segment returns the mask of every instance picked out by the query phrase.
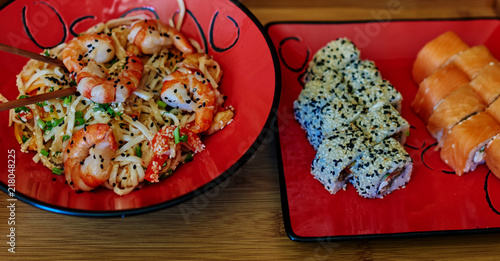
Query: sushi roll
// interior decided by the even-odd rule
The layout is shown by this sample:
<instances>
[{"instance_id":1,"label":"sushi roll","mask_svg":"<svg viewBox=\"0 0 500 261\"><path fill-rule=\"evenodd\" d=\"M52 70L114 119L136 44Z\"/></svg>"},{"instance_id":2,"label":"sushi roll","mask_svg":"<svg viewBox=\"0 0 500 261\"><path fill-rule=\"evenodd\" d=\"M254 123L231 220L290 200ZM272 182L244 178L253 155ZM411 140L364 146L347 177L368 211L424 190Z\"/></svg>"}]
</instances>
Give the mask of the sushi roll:
<instances>
[{"instance_id":1,"label":"sushi roll","mask_svg":"<svg viewBox=\"0 0 500 261\"><path fill-rule=\"evenodd\" d=\"M497 135L490 143L486 146L484 159L486 164L493 174L498 178L500 178L500 163L499 165L500 159L500 136Z\"/></svg>"},{"instance_id":2,"label":"sushi roll","mask_svg":"<svg viewBox=\"0 0 500 261\"><path fill-rule=\"evenodd\" d=\"M314 55L312 60L309 64L305 76L305 82L312 80L316 77L321 76L324 72L332 70L337 71L341 70L354 61L359 60L360 52L358 48L349 39L345 38L340 38L330 42L322 48Z\"/></svg>"},{"instance_id":3,"label":"sushi roll","mask_svg":"<svg viewBox=\"0 0 500 261\"><path fill-rule=\"evenodd\" d=\"M490 104L496 99L500 96L500 65L495 63L495 64L488 65L478 72L478 73L470 83L470 85L476 92L481 98L484 104Z\"/></svg>"},{"instance_id":4,"label":"sushi roll","mask_svg":"<svg viewBox=\"0 0 500 261\"><path fill-rule=\"evenodd\" d=\"M358 116L362 114L365 109L363 105L359 101L359 100L346 93L337 97L333 97L331 101L325 106L323 108L321 112L322 118L321 130L323 137L331 136L329 135L337 129L350 125L350 123L357 119Z\"/></svg>"},{"instance_id":5,"label":"sushi roll","mask_svg":"<svg viewBox=\"0 0 500 261\"><path fill-rule=\"evenodd\" d=\"M352 124L347 127L333 131L331 136L325 138L319 147L311 166L311 173L330 193L334 194L341 189L345 189L351 174L349 169L351 165L358 156L370 146L370 141L359 128Z\"/></svg>"},{"instance_id":6,"label":"sushi roll","mask_svg":"<svg viewBox=\"0 0 500 261\"><path fill-rule=\"evenodd\" d=\"M411 104L412 109L420 116L425 123L427 123L430 116L438 104L448 95L463 85L469 83L469 79L467 75L454 64L448 64L435 72L420 83L419 88L415 97Z\"/></svg>"},{"instance_id":7,"label":"sushi roll","mask_svg":"<svg viewBox=\"0 0 500 261\"><path fill-rule=\"evenodd\" d=\"M356 159L354 164L350 169L353 174L351 182L356 189L359 195L366 198L381 198L395 190L403 186L410 180L413 167L413 163L411 157L404 149L400 143L394 139L388 138L379 143L374 146L369 148Z\"/></svg>"},{"instance_id":8,"label":"sushi roll","mask_svg":"<svg viewBox=\"0 0 500 261\"><path fill-rule=\"evenodd\" d=\"M410 125L399 113L394 107L389 104L377 104L369 109L367 112L361 115L356 119L355 124L371 139L374 144L381 142L388 137L392 137L397 140L402 144L404 144L409 131Z\"/></svg>"},{"instance_id":9,"label":"sushi roll","mask_svg":"<svg viewBox=\"0 0 500 261\"><path fill-rule=\"evenodd\" d=\"M469 47L457 34L451 31L447 31L427 43L418 53L412 69L412 73L414 81L419 84L426 78L436 71L440 67L450 60L451 58L464 51Z\"/></svg>"},{"instance_id":10,"label":"sushi roll","mask_svg":"<svg viewBox=\"0 0 500 261\"><path fill-rule=\"evenodd\" d=\"M484 162L484 154L485 148L489 141L495 136L500 133L500 125L487 113L483 111L470 117L451 128L443 139L443 143L440 154L442 160L455 171L458 176L460 176L467 172L475 170L476 166Z\"/></svg>"},{"instance_id":11,"label":"sushi roll","mask_svg":"<svg viewBox=\"0 0 500 261\"><path fill-rule=\"evenodd\" d=\"M357 97L364 106L369 108L379 103L386 103L392 105L397 111L401 110L402 97L401 93L397 91L391 83L386 80L383 80L370 86L364 86L358 89L354 90L352 96Z\"/></svg>"},{"instance_id":12,"label":"sushi roll","mask_svg":"<svg viewBox=\"0 0 500 261\"><path fill-rule=\"evenodd\" d=\"M382 82L383 79L378 69L373 61L367 60L358 60L350 64L343 70L346 76L345 77L350 84L353 88L355 90L365 87L373 86L378 83Z\"/></svg>"},{"instance_id":13,"label":"sushi roll","mask_svg":"<svg viewBox=\"0 0 500 261\"><path fill-rule=\"evenodd\" d=\"M482 45L478 45L480 46L475 46L468 49L463 52L453 59L453 63L458 67L472 80L476 75L478 73L486 66L494 63L498 63L498 61L490 52L486 46Z\"/></svg>"},{"instance_id":14,"label":"sushi roll","mask_svg":"<svg viewBox=\"0 0 500 261\"><path fill-rule=\"evenodd\" d=\"M427 127L428 130L435 139L439 141L437 148L440 148L442 144L442 139L443 133L447 133L452 127L469 116L478 112L483 111L486 107L478 96L467 83L446 97L436 108L430 117Z\"/></svg>"},{"instance_id":15,"label":"sushi roll","mask_svg":"<svg viewBox=\"0 0 500 261\"><path fill-rule=\"evenodd\" d=\"M321 134L321 126L323 125L322 112L323 108L328 105L335 95L335 87L332 80L330 85L325 85L325 83L319 79L315 79L315 80L308 82L295 101L293 105L295 118L300 124L302 128L306 131L309 142L316 148L321 142L323 137ZM336 84L341 84L340 79Z\"/></svg>"},{"instance_id":16,"label":"sushi roll","mask_svg":"<svg viewBox=\"0 0 500 261\"><path fill-rule=\"evenodd\" d=\"M485 111L496 120L497 123L500 124L500 99L496 99L495 101L491 103L487 109Z\"/></svg>"}]
</instances>

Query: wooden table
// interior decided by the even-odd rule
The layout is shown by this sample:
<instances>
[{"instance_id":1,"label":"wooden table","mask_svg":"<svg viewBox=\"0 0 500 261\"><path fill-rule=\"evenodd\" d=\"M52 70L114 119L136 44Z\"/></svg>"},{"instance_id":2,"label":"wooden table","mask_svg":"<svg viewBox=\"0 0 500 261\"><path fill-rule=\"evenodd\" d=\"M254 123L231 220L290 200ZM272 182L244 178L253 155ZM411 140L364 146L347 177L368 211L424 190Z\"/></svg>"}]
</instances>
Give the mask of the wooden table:
<instances>
[{"instance_id":1,"label":"wooden table","mask_svg":"<svg viewBox=\"0 0 500 261\"><path fill-rule=\"evenodd\" d=\"M0 260L72 260L89 259L154 260L165 259L198 260L215 259L284 260L403 259L496 259L500 254L500 234L492 234L386 240L369 240L302 243L291 241L285 233L281 211L275 143L272 136L261 145L253 158L225 183L204 195L171 208L141 215L122 218L83 218L57 214L36 208L18 201L16 205L16 254L7 253L8 218L7 195L0 192L0 247ZM395 8L394 3L399 4L391 19L410 18L428 18L497 16L497 3L492 0L469 1L397 0L358 1L300 0L242 0L244 4L265 24L272 21L301 20L372 20L374 12Z\"/></svg>"}]
</instances>

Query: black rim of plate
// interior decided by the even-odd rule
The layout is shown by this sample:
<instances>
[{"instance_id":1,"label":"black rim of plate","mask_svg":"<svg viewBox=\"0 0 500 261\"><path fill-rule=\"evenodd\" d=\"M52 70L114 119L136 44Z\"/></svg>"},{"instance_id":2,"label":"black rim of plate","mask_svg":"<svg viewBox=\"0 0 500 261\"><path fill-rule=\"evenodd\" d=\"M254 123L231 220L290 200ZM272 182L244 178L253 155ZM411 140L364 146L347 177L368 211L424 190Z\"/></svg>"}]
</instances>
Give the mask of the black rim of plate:
<instances>
[{"instance_id":1,"label":"black rim of plate","mask_svg":"<svg viewBox=\"0 0 500 261\"><path fill-rule=\"evenodd\" d=\"M26 203L44 210L56 213L75 216L92 217L122 217L146 213L174 206L200 195L210 190L223 182L237 171L240 167L244 165L256 151L266 137L275 120L281 92L281 71L277 53L271 40L263 26L255 16L242 4L236 0L229 0L233 4L246 14L257 27L261 33L265 40L271 55L273 61L275 77L275 85L273 101L268 117L263 128L250 147L232 166L222 173L216 178L197 189L177 198L157 204L140 208L111 211L97 211L73 209L59 206L43 202L18 192L14 193L16 198ZM8 186L0 181L0 189L8 195ZM11 0L6 2L3 6L0 6L0 10L4 8L15 0Z\"/></svg>"},{"instance_id":2,"label":"black rim of plate","mask_svg":"<svg viewBox=\"0 0 500 261\"><path fill-rule=\"evenodd\" d=\"M288 197L284 172L283 167L283 163L280 143L279 132L274 132L275 138L275 143L277 154L282 212L285 230L289 238L294 241L307 242L331 242L353 240L388 239L397 239L423 237L438 236L461 235L499 233L500 228L493 228L475 229L432 231L412 232L408 232L384 234L372 234L350 235L307 237L297 235L293 230L291 223L291 219L288 202ZM278 21L265 24L266 33L272 25L290 24L348 24L394 22L407 22L434 21L438 22L443 21L457 21L480 20L495 20L500 21L500 19L495 17L472 17L468 18L456 18L442 19L438 18L434 19L397 19L385 21L375 20L340 21ZM276 130L278 128L278 119L274 122Z\"/></svg>"}]
</instances>

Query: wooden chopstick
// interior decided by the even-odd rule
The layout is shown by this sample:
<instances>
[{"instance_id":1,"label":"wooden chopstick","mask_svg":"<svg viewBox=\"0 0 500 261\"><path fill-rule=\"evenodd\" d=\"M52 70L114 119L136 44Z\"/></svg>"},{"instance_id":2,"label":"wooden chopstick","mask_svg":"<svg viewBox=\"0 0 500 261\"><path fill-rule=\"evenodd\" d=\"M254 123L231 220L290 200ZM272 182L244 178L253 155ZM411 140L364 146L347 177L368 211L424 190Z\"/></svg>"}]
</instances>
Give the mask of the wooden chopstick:
<instances>
[{"instance_id":1,"label":"wooden chopstick","mask_svg":"<svg viewBox=\"0 0 500 261\"><path fill-rule=\"evenodd\" d=\"M0 103L0 111L21 107L27 105L67 96L75 94L77 91L77 87L71 87L69 88L63 89L30 97L15 100L4 103ZM0 51L4 51L10 53L22 56L27 58L36 60L57 66L64 68L66 67L61 60L59 60L39 54L31 52L11 46L1 43L0 44Z\"/></svg>"},{"instance_id":2,"label":"wooden chopstick","mask_svg":"<svg viewBox=\"0 0 500 261\"><path fill-rule=\"evenodd\" d=\"M53 99L64 97L66 96L75 94L77 92L77 88L75 87L69 87L71 88L67 88L55 91L34 96L15 100L4 103L0 103L0 111L16 108L23 106L40 102Z\"/></svg>"},{"instance_id":3,"label":"wooden chopstick","mask_svg":"<svg viewBox=\"0 0 500 261\"><path fill-rule=\"evenodd\" d=\"M0 43L0 51L3 51L22 56L28 58L44 62L50 64L65 68L65 67L62 61L49 57L39 54L31 52L11 46Z\"/></svg>"}]
</instances>

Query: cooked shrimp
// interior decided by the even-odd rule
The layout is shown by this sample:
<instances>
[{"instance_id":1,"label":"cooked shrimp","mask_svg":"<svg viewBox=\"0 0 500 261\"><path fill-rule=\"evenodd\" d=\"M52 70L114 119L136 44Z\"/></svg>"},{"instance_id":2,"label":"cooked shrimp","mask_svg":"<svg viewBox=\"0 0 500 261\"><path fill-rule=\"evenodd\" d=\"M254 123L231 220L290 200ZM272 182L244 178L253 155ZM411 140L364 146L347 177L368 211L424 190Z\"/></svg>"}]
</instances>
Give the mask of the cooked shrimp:
<instances>
[{"instance_id":1,"label":"cooked shrimp","mask_svg":"<svg viewBox=\"0 0 500 261\"><path fill-rule=\"evenodd\" d=\"M97 103L124 102L137 88L142 76L143 70L143 64L142 60L132 54L127 52L127 56L123 67L124 69L119 73L108 73L106 69L100 66L95 61L90 61L87 66L80 71L77 76L77 89L83 96L92 100Z\"/></svg>"},{"instance_id":2,"label":"cooked shrimp","mask_svg":"<svg viewBox=\"0 0 500 261\"><path fill-rule=\"evenodd\" d=\"M199 137L193 132L186 128L175 126L165 126L156 133L151 142L151 147L153 151L154 155L147 168L145 175L146 180L153 183L159 182L159 173L162 168L164 163L169 159L173 159L168 168L174 170L180 160L181 148L183 146L194 153L198 153L204 150L204 146Z\"/></svg>"},{"instance_id":3,"label":"cooked shrimp","mask_svg":"<svg viewBox=\"0 0 500 261\"><path fill-rule=\"evenodd\" d=\"M234 115L234 110L233 106L228 108L220 111L216 113L213 120L211 125L210 126L203 134L207 135L211 135L216 132L222 129L226 126L230 124L232 122Z\"/></svg>"},{"instance_id":4,"label":"cooked shrimp","mask_svg":"<svg viewBox=\"0 0 500 261\"><path fill-rule=\"evenodd\" d=\"M67 181L74 190L78 190L89 191L97 187L108 179L112 168L111 159L118 147L118 145L111 129L107 124L94 124L86 126L73 134L72 138L69 142L63 154L64 159L65 175Z\"/></svg>"},{"instance_id":5,"label":"cooked shrimp","mask_svg":"<svg viewBox=\"0 0 500 261\"><path fill-rule=\"evenodd\" d=\"M174 28L166 25L158 20L150 19L146 19L132 24L131 30L128 36L128 41L138 46L144 54L151 54L159 52L162 48L173 44L180 51L185 54L193 53L194 49L187 38Z\"/></svg>"},{"instance_id":6,"label":"cooked shrimp","mask_svg":"<svg viewBox=\"0 0 500 261\"><path fill-rule=\"evenodd\" d=\"M105 34L92 33L79 36L71 40L63 50L62 55L63 62L66 67L73 76L79 73L86 65L91 60L99 64L106 63L112 60L115 54L115 46L112 38Z\"/></svg>"},{"instance_id":7,"label":"cooked shrimp","mask_svg":"<svg viewBox=\"0 0 500 261\"><path fill-rule=\"evenodd\" d=\"M183 110L195 112L195 116L194 125L189 127L193 132L198 133L206 131L210 126L213 120L216 106L216 93L214 89L209 83L207 79L199 72L194 72L185 68L180 68L166 77L165 77L162 88L161 99L169 106Z\"/></svg>"},{"instance_id":8,"label":"cooked shrimp","mask_svg":"<svg viewBox=\"0 0 500 261\"><path fill-rule=\"evenodd\" d=\"M220 81L223 73L218 63L212 57L207 54L199 53L194 53L192 54L184 55L184 60L177 65L180 67L184 67L192 70L196 70L202 73L210 75L212 80L218 84Z\"/></svg>"}]
</instances>

